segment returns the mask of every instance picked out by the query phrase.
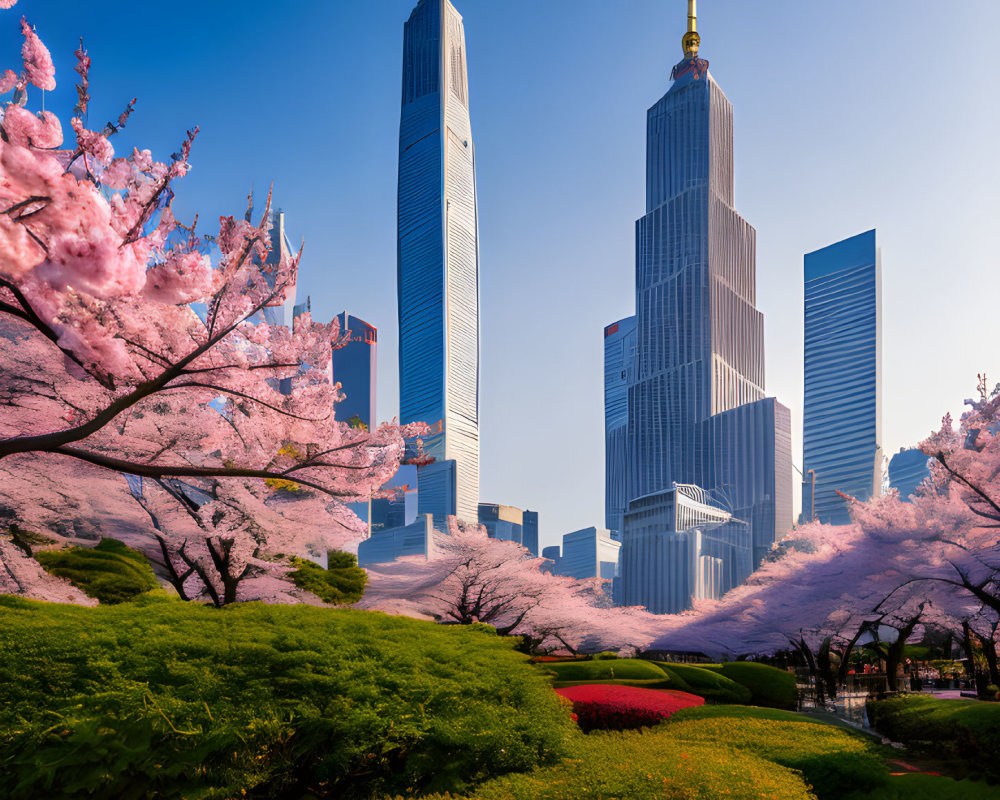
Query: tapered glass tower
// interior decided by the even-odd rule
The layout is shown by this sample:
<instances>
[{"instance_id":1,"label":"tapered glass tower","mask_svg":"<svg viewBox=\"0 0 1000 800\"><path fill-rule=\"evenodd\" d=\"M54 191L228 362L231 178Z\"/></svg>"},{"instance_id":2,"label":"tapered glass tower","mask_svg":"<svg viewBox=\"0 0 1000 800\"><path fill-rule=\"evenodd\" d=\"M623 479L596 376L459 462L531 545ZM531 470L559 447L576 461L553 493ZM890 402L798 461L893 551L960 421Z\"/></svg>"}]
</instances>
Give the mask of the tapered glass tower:
<instances>
[{"instance_id":1,"label":"tapered glass tower","mask_svg":"<svg viewBox=\"0 0 1000 800\"><path fill-rule=\"evenodd\" d=\"M622 554L622 583L635 587L640 569L652 562L649 547L659 539L639 529L639 517L629 512L639 500L671 491L675 485L693 485L732 514L732 520L714 531L711 558L718 559L720 573L715 584L722 592L744 581L776 538L791 525L790 419L787 410L764 392L763 314L755 307L755 231L734 209L733 107L698 54L700 38L696 30L694 0L689 0L689 27L682 41L684 59L673 68L671 88L647 113L647 158L646 213L636 224L636 374L628 389L628 471ZM671 593L672 597L691 598L694 585ZM629 593L629 602L645 604L646 598ZM680 611L682 606L656 610Z\"/></svg>"},{"instance_id":2,"label":"tapered glass tower","mask_svg":"<svg viewBox=\"0 0 1000 800\"><path fill-rule=\"evenodd\" d=\"M433 513L436 526L449 513L468 521L477 520L479 476L478 385L479 381L478 236L474 149L470 122L465 40L462 18L448 0L421 0L405 24L398 185L398 280L400 422L423 421L433 426L431 435L424 438L425 452L436 462L421 469L418 492L419 513Z\"/></svg>"}]
</instances>

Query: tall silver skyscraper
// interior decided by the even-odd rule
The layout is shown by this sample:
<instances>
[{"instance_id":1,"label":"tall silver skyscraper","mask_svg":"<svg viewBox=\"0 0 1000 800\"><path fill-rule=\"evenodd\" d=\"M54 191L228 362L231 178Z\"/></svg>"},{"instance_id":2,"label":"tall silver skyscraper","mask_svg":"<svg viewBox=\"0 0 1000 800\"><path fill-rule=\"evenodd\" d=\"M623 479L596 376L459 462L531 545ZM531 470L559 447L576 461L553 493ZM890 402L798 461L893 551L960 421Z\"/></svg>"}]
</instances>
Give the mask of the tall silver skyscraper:
<instances>
[{"instance_id":1,"label":"tall silver skyscraper","mask_svg":"<svg viewBox=\"0 0 1000 800\"><path fill-rule=\"evenodd\" d=\"M672 490L675 485L691 485L705 491L712 502L732 511L732 521L716 529L704 555L718 559L721 571L716 584L722 592L744 581L776 538L791 526L790 416L787 409L764 394L763 314L755 307L755 231L734 209L733 107L708 70L708 62L700 58L694 0L689 0L689 28L682 41L685 58L672 69L673 86L647 113L647 212L636 224L636 376L628 391L628 451L627 504L624 515L621 579L630 603L647 604L629 589L629 582L652 556L644 550L653 541L648 530L630 537L630 520L638 526L638 516L629 513L635 501ZM694 595L692 591L672 592L671 597Z\"/></svg>"},{"instance_id":2,"label":"tall silver skyscraper","mask_svg":"<svg viewBox=\"0 0 1000 800\"><path fill-rule=\"evenodd\" d=\"M421 0L405 24L398 185L398 282L400 417L402 423L421 421L433 425L432 435L424 437L425 451L436 462L420 469L418 493L419 513L433 513L436 526L450 513L470 522L477 520L479 485L479 259L474 147L471 134L465 40L462 18L448 0Z\"/></svg>"}]
</instances>

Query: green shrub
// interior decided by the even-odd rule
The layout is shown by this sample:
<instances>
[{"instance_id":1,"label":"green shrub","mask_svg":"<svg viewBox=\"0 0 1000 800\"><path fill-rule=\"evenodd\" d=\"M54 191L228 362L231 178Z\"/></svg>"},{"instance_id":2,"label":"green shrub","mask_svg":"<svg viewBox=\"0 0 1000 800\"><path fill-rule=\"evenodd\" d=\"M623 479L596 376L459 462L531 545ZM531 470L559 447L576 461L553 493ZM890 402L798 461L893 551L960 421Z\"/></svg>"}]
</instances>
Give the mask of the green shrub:
<instances>
[{"instance_id":1,"label":"green shrub","mask_svg":"<svg viewBox=\"0 0 1000 800\"><path fill-rule=\"evenodd\" d=\"M338 551L328 551L328 568L324 568L313 562L302 558L292 557L290 562L298 569L287 574L298 587L311 592L327 603L338 605L347 605L359 601L363 595L367 580L367 572L357 566L357 560L354 555Z\"/></svg>"},{"instance_id":2,"label":"green shrub","mask_svg":"<svg viewBox=\"0 0 1000 800\"><path fill-rule=\"evenodd\" d=\"M997 787L981 782L966 780L959 781L947 777L916 773L909 773L889 776L889 785L874 791L857 791L844 796L843 800L996 800L999 793Z\"/></svg>"},{"instance_id":3,"label":"green shrub","mask_svg":"<svg viewBox=\"0 0 1000 800\"><path fill-rule=\"evenodd\" d=\"M594 660L609 660L618 659L618 655L616 652L608 651L603 651L591 655L590 658Z\"/></svg>"},{"instance_id":4,"label":"green shrub","mask_svg":"<svg viewBox=\"0 0 1000 800\"><path fill-rule=\"evenodd\" d=\"M839 800L846 793L857 790L869 791L888 784L888 771L867 737L840 728L811 721L801 715L783 712L788 717L777 718L744 712L758 710L741 707L714 706L716 713L700 713L705 707L680 710L663 724L675 741L696 743L717 741L791 769L800 770L819 800Z\"/></svg>"},{"instance_id":5,"label":"green shrub","mask_svg":"<svg viewBox=\"0 0 1000 800\"><path fill-rule=\"evenodd\" d=\"M127 800L150 797L217 799L235 797L304 797L308 790L348 800L398 792L462 790L469 782L552 762L563 753L567 737L580 735L542 671L527 664L507 638L485 636L464 626L443 626L374 612L248 603L221 609L145 596L138 603L86 608L0 597L0 797L15 800L63 797Z\"/></svg>"},{"instance_id":6,"label":"green shrub","mask_svg":"<svg viewBox=\"0 0 1000 800\"><path fill-rule=\"evenodd\" d=\"M971 776L983 776L993 781L1000 781L1000 705L973 700L941 699L920 695L915 695L868 703L868 715L872 727L885 736L916 751L959 762Z\"/></svg>"},{"instance_id":7,"label":"green shrub","mask_svg":"<svg viewBox=\"0 0 1000 800\"><path fill-rule=\"evenodd\" d=\"M751 753L733 749L725 743L676 741L670 734L673 725L663 725L641 732L595 732L575 739L572 756L556 765L536 770L529 774L510 775L489 781L464 797L468 800L609 800L616 798L631 800L686 800L690 798L718 798L723 787L732 798L773 798L777 800L805 800L811 796L801 775ZM444 800L441 795L424 800Z\"/></svg>"},{"instance_id":8,"label":"green shrub","mask_svg":"<svg viewBox=\"0 0 1000 800\"><path fill-rule=\"evenodd\" d=\"M689 688L685 690L703 697L707 701L712 703L735 704L748 704L751 700L751 691L744 686L716 672L689 665L654 662L662 669L684 681Z\"/></svg>"},{"instance_id":9,"label":"green shrub","mask_svg":"<svg viewBox=\"0 0 1000 800\"><path fill-rule=\"evenodd\" d=\"M36 552L35 557L49 573L68 580L88 595L105 604L113 604L125 602L144 592L159 588L159 584L148 560L141 552L134 550L117 540L105 538L95 547L74 547L68 549Z\"/></svg>"},{"instance_id":10,"label":"green shrub","mask_svg":"<svg viewBox=\"0 0 1000 800\"><path fill-rule=\"evenodd\" d=\"M650 662L638 659L615 659L613 660L590 660L546 663L541 667L555 674L556 680L566 681L590 682L613 679L664 680L664 673Z\"/></svg>"},{"instance_id":11,"label":"green shrub","mask_svg":"<svg viewBox=\"0 0 1000 800\"><path fill-rule=\"evenodd\" d=\"M797 707L798 697L794 674L771 666L754 662L735 661L716 665L699 665L699 668L714 671L751 691L750 704L778 708L793 709Z\"/></svg>"}]
</instances>

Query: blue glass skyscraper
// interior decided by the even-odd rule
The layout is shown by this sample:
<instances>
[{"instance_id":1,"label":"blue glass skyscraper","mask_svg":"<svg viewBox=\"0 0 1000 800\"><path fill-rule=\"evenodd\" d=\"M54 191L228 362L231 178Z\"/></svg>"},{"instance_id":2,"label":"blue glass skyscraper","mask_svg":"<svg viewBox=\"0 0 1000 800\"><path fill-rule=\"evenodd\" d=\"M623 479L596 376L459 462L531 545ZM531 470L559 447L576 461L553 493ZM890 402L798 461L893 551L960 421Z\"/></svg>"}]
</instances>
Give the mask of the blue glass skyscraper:
<instances>
[{"instance_id":1,"label":"blue glass skyscraper","mask_svg":"<svg viewBox=\"0 0 1000 800\"><path fill-rule=\"evenodd\" d=\"M881 433L881 267L875 229L804 255L805 302L803 453L803 517L831 524L850 523L847 495L864 501L880 493L882 460Z\"/></svg>"},{"instance_id":2,"label":"blue glass skyscraper","mask_svg":"<svg viewBox=\"0 0 1000 800\"><path fill-rule=\"evenodd\" d=\"M605 420L605 528L621 534L627 497L626 480L627 473L628 389L635 377L636 333L636 317L631 315L604 328L604 398Z\"/></svg>"},{"instance_id":3,"label":"blue glass skyscraper","mask_svg":"<svg viewBox=\"0 0 1000 800\"><path fill-rule=\"evenodd\" d=\"M400 416L402 423L421 421L432 425L432 434L424 437L425 451L436 462L421 469L418 493L419 512L433 514L436 526L450 513L471 522L477 519L479 476L479 284L478 230L474 149L471 132L465 41L462 18L448 0L421 0L405 25L399 153L397 270L399 330Z\"/></svg>"},{"instance_id":4,"label":"blue glass skyscraper","mask_svg":"<svg viewBox=\"0 0 1000 800\"><path fill-rule=\"evenodd\" d=\"M689 29L682 40L685 57L672 71L673 86L647 113L647 213L636 224L636 374L628 389L628 454L627 495L629 502L672 490L675 484L693 485L708 492L714 502L734 512L733 520L714 531L722 562L719 590L724 591L745 580L772 542L791 526L791 471L789 411L764 393L763 315L755 306L755 231L734 209L733 107L708 70L708 62L699 57L693 0L689 0ZM625 507L621 579L627 590L630 565L642 562L628 551L639 543L638 532L630 537L630 513Z\"/></svg>"},{"instance_id":5,"label":"blue glass skyscraper","mask_svg":"<svg viewBox=\"0 0 1000 800\"><path fill-rule=\"evenodd\" d=\"M377 350L377 329L361 319L349 315L346 311L338 315L341 334L348 334L348 339L342 347L332 350L332 370L333 380L341 384L345 398L337 404L335 411L336 418L354 427L368 430L377 425L375 405L376 398Z\"/></svg>"}]
</instances>

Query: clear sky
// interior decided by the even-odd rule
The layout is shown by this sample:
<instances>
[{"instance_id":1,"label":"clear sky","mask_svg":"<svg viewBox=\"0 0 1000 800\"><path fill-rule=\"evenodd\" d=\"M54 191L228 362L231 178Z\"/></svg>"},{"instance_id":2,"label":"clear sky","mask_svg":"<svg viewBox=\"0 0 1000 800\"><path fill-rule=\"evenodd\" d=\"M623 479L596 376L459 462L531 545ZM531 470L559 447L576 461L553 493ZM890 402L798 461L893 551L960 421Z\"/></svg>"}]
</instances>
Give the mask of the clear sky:
<instances>
[{"instance_id":1,"label":"clear sky","mask_svg":"<svg viewBox=\"0 0 1000 800\"><path fill-rule=\"evenodd\" d=\"M1000 4L994 0L701 0L698 13L703 55L735 108L736 208L757 230L758 305L765 315L768 390L793 410L793 461L801 466L803 254L876 226L883 254L884 448L888 454L916 442L974 391L976 372L1000 381L997 232L1000 228ZM667 90L685 26L685 0L453 0L465 19L479 198L481 270L481 500L539 510L543 546L576 528L603 524L602 328L634 311L634 223L644 212L645 112ZM262 192L272 182L293 240L306 240L299 291L311 295L314 316L325 321L345 308L379 328L378 414L385 420L397 413L395 197L403 25L412 0L290 0L283 2L21 0L13 11L0 12L1 68L19 66L19 15L26 14L53 53L59 86L45 101L66 123L75 98L72 53L81 34L92 58L92 127L138 95L137 111L116 146L142 145L165 160L191 125L201 125L190 175L179 184L175 209L212 231L220 214L242 214L249 185Z\"/></svg>"}]
</instances>

